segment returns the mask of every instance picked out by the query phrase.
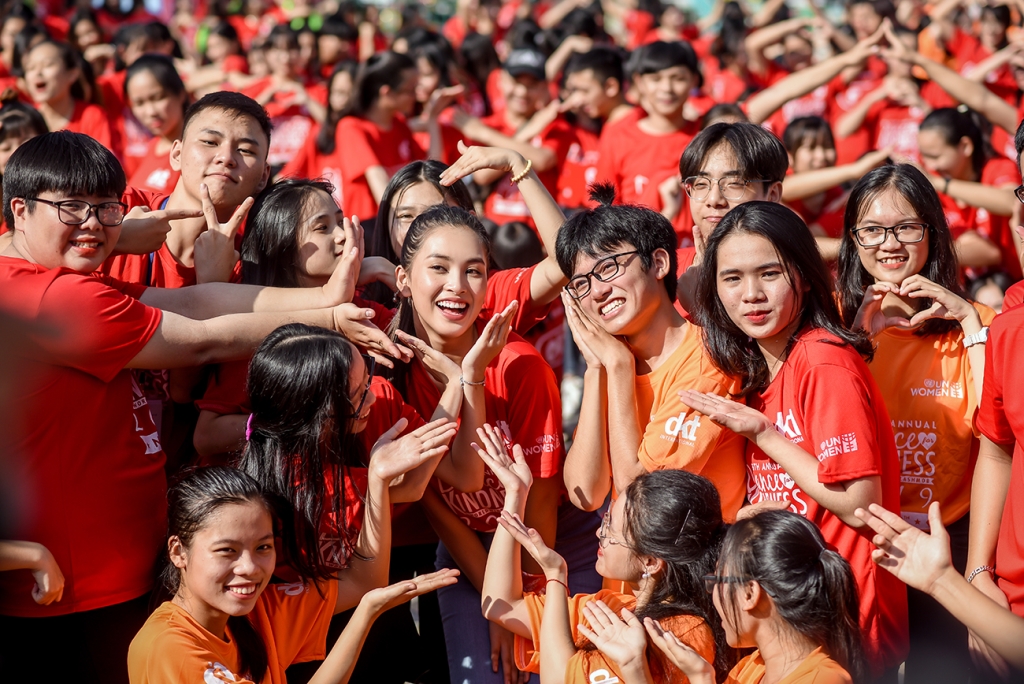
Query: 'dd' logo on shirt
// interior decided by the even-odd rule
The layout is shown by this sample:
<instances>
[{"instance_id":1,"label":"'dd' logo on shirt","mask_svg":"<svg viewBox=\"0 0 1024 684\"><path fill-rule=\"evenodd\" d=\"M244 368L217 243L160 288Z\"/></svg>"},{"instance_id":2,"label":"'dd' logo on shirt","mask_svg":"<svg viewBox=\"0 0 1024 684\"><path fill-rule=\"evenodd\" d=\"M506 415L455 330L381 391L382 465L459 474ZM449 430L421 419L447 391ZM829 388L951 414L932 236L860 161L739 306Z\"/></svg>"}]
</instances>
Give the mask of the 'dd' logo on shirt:
<instances>
[{"instance_id":1,"label":"'dd' logo on shirt","mask_svg":"<svg viewBox=\"0 0 1024 684\"><path fill-rule=\"evenodd\" d=\"M696 440L696 433L701 424L699 414L694 413L692 418L688 420L686 418L687 413L683 412L665 422L664 434L663 438L687 443L692 446Z\"/></svg>"}]
</instances>

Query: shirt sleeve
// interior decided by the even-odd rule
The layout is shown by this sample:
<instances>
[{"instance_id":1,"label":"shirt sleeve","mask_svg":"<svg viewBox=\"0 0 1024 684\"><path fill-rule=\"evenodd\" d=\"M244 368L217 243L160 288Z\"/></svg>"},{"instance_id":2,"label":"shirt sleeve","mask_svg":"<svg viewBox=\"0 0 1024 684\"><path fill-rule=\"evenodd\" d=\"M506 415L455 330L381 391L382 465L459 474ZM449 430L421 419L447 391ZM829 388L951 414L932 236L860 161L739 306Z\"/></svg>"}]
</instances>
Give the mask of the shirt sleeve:
<instances>
[{"instance_id":1,"label":"shirt sleeve","mask_svg":"<svg viewBox=\"0 0 1024 684\"><path fill-rule=\"evenodd\" d=\"M336 134L340 149L345 150L345 154L340 155L341 163L341 170L344 180L351 182L363 176L367 168L382 165L366 130L359 120L354 117L345 117L339 124Z\"/></svg>"},{"instance_id":2,"label":"shirt sleeve","mask_svg":"<svg viewBox=\"0 0 1024 684\"><path fill-rule=\"evenodd\" d=\"M976 427L978 431L993 442L1002 445L1012 445L1017 441L1004 408L1003 376L1006 372L1007 350L1012 350L1015 336L1005 322L1019 319L1020 315L1010 315L1013 317L999 316L993 321L985 351L985 370L981 400L976 419Z\"/></svg>"},{"instance_id":3,"label":"shirt sleeve","mask_svg":"<svg viewBox=\"0 0 1024 684\"><path fill-rule=\"evenodd\" d=\"M799 395L803 400L802 412L812 453L819 460L818 481L825 484L837 483L881 474L881 453L878 447L877 420L871 401L871 395L865 378L850 368L826 363L811 364L803 375ZM811 342L808 344L828 344L823 342Z\"/></svg>"},{"instance_id":4,"label":"shirt sleeve","mask_svg":"<svg viewBox=\"0 0 1024 684\"><path fill-rule=\"evenodd\" d=\"M531 297L531 281L537 265L526 268L515 268L498 271L489 277L485 297L484 310L487 316L491 316L502 311L513 301L519 301L519 306L512 323L512 330L522 336L548 315L551 305L538 305Z\"/></svg>"},{"instance_id":5,"label":"shirt sleeve","mask_svg":"<svg viewBox=\"0 0 1024 684\"><path fill-rule=\"evenodd\" d=\"M326 655L326 645L327 631L334 613L338 590L336 580L320 584L321 594L313 584L271 584L265 589L264 596L280 663L286 667L294 663L323 659Z\"/></svg>"},{"instance_id":6,"label":"shirt sleeve","mask_svg":"<svg viewBox=\"0 0 1024 684\"><path fill-rule=\"evenodd\" d=\"M64 275L55 278L43 295L39 307L39 319L46 324L44 332L34 335L34 344L25 352L43 363L69 367L89 374L105 382L111 381L146 345L155 333L162 318L160 310L142 304L137 298L146 288L99 277Z\"/></svg>"}]
</instances>

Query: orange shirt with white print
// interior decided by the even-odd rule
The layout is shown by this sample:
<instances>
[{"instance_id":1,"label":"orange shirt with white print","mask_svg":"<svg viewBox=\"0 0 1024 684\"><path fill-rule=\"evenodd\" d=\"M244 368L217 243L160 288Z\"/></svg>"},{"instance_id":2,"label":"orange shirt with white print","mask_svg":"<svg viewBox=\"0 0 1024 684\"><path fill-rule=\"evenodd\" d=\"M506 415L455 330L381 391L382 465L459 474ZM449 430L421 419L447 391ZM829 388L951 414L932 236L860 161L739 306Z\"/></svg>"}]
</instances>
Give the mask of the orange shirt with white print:
<instances>
[{"instance_id":1,"label":"orange shirt with white print","mask_svg":"<svg viewBox=\"0 0 1024 684\"><path fill-rule=\"evenodd\" d=\"M744 501L746 471L744 461L745 439L685 406L679 399L678 391L688 389L728 396L740 391L740 383L724 374L713 365L704 348L701 329L688 323L683 341L663 364L649 374L637 375L635 379L637 414L644 426L638 456L639 463L649 472L664 469L681 469L706 477L717 487L722 504L723 518L732 522Z\"/></svg>"},{"instance_id":2,"label":"orange shirt with white print","mask_svg":"<svg viewBox=\"0 0 1024 684\"><path fill-rule=\"evenodd\" d=\"M939 335L920 336L911 331L888 328L876 337L877 350L869 367L884 398L891 419L901 471L901 513L905 520L923 530L928 530L927 509L933 500L941 503L944 524L949 524L961 518L969 510L973 473L979 446L978 434L972 424L980 400L960 330ZM990 325L995 316L994 310L976 303L983 325Z\"/></svg>"},{"instance_id":3,"label":"orange shirt with white print","mask_svg":"<svg viewBox=\"0 0 1024 684\"><path fill-rule=\"evenodd\" d=\"M779 684L852 684L852 679L845 669L841 666L819 647L806 657L798 667L777 683ZM759 650L742 659L728 675L725 684L760 684L766 672L765 664Z\"/></svg>"},{"instance_id":4,"label":"orange shirt with white print","mask_svg":"<svg viewBox=\"0 0 1024 684\"><path fill-rule=\"evenodd\" d=\"M228 641L208 631L186 611L174 603L164 602L149 618L131 643L128 654L128 671L130 684L181 684L185 682L230 682L240 684L253 684L249 673L241 671L240 652L228 626ZM322 596L313 585L299 583L267 585L248 618L266 646L268 665L266 674L259 684L286 684L285 669L295 663L325 659L327 631L333 614L338 589L336 581L321 585Z\"/></svg>"},{"instance_id":5,"label":"orange shirt with white print","mask_svg":"<svg viewBox=\"0 0 1024 684\"><path fill-rule=\"evenodd\" d=\"M593 684L603 682L613 683L625 681L618 665L599 650L591 647L588 639L579 632L580 623L590 626L583 612L584 606L593 600L602 600L617 616L623 608L635 610L636 597L605 589L595 594L579 594L568 599L569 619L576 651L567 664L564 680L565 684ZM520 670L539 674L540 662L540 627L546 598L544 594L528 593L523 597L529 616L532 635L529 639L516 635L514 658ZM663 629L671 632L682 642L694 650L707 661L714 662L715 642L712 630L702 618L690 615L677 615L658 620ZM685 684L689 681L685 674L671 663L658 649L652 647L647 650L648 663L654 680L658 684ZM562 601L562 594L556 593L556 598Z\"/></svg>"}]
</instances>

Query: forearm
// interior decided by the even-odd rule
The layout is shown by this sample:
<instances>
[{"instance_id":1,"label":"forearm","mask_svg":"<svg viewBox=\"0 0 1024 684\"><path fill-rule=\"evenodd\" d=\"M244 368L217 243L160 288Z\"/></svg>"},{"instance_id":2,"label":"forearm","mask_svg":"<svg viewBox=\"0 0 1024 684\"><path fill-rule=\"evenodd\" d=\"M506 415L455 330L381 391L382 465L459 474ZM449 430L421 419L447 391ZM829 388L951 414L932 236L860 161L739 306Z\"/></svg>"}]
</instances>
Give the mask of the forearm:
<instances>
[{"instance_id":1,"label":"forearm","mask_svg":"<svg viewBox=\"0 0 1024 684\"><path fill-rule=\"evenodd\" d=\"M371 460L367 491L364 506L364 518L350 567L339 574L339 593L335 613L340 612L356 605L367 591L388 585L391 544L391 509L389 483L374 474L374 465Z\"/></svg>"},{"instance_id":2,"label":"forearm","mask_svg":"<svg viewBox=\"0 0 1024 684\"><path fill-rule=\"evenodd\" d=\"M1002 260L1002 254L998 246L975 230L970 230L963 234L955 240L954 245L956 249L958 263L962 267L980 268L999 265Z\"/></svg>"},{"instance_id":3,"label":"forearm","mask_svg":"<svg viewBox=\"0 0 1024 684\"><path fill-rule=\"evenodd\" d=\"M476 590L482 590L488 554L476 533L464 524L448 507L441 497L432 489L427 489L421 501L430 523L461 572L462 576L471 583Z\"/></svg>"},{"instance_id":4,"label":"forearm","mask_svg":"<svg viewBox=\"0 0 1024 684\"><path fill-rule=\"evenodd\" d=\"M828 82L844 69L856 63L849 53L842 53L823 62L788 76L769 88L757 93L747 101L747 115L751 122L759 124L764 121L787 102L800 97Z\"/></svg>"},{"instance_id":5,"label":"forearm","mask_svg":"<svg viewBox=\"0 0 1024 684\"><path fill-rule=\"evenodd\" d=\"M547 579L559 582L548 582L540 630L540 676L541 684L552 684L564 682L568 663L576 651L569 619L567 590L563 586L567 581L567 573L564 567L557 572L545 573Z\"/></svg>"},{"instance_id":6,"label":"forearm","mask_svg":"<svg viewBox=\"0 0 1024 684\"><path fill-rule=\"evenodd\" d=\"M28 569L34 569L39 566L45 554L45 547L35 542L8 540L0 540L0 572L13 570Z\"/></svg>"},{"instance_id":7,"label":"forearm","mask_svg":"<svg viewBox=\"0 0 1024 684\"><path fill-rule=\"evenodd\" d=\"M993 565L1001 521L1011 478L1012 457L1010 447L997 444L982 435L971 490L971 510L967 567L968 572L984 565Z\"/></svg>"},{"instance_id":8,"label":"forearm","mask_svg":"<svg viewBox=\"0 0 1024 684\"><path fill-rule=\"evenodd\" d=\"M535 529L549 548L554 548L557 534L557 509L561 481L556 477L535 480L527 496L525 504L525 510L521 517L527 527ZM524 552L522 560L525 571L532 574L539 574L546 571L530 555Z\"/></svg>"},{"instance_id":9,"label":"forearm","mask_svg":"<svg viewBox=\"0 0 1024 684\"><path fill-rule=\"evenodd\" d=\"M639 476L646 471L637 458L641 442L641 432L637 416L635 382L635 372L632 364L624 364L616 367L608 368L608 431L609 451L614 487L617 492L622 492Z\"/></svg>"},{"instance_id":10,"label":"forearm","mask_svg":"<svg viewBox=\"0 0 1024 684\"><path fill-rule=\"evenodd\" d=\"M280 288L228 283L209 283L174 289L164 288L147 288L141 298L142 303L196 320L205 320L228 314L286 312L326 308L340 302L330 302L322 287L302 288Z\"/></svg>"},{"instance_id":11,"label":"forearm","mask_svg":"<svg viewBox=\"0 0 1024 684\"><path fill-rule=\"evenodd\" d=\"M482 608L484 617L515 633L527 637L531 634L523 603L523 592L520 548L509 532L499 525L495 533L486 558L486 567L481 588ZM521 518L525 515L526 499L516 493L506 492L504 510L517 515Z\"/></svg>"},{"instance_id":12,"label":"forearm","mask_svg":"<svg viewBox=\"0 0 1024 684\"><path fill-rule=\"evenodd\" d=\"M533 171L543 171L553 167L556 160L554 154L550 149L533 145L505 135L477 121L477 124L463 129L463 133L474 140L487 146L509 149L518 153L528 160L533 162ZM484 171L479 171L474 174L474 179L481 183L489 183L503 176L505 172L493 171L489 174Z\"/></svg>"},{"instance_id":13,"label":"forearm","mask_svg":"<svg viewBox=\"0 0 1024 684\"><path fill-rule=\"evenodd\" d=\"M246 427L248 419L248 414L219 414L212 411L201 410L194 432L193 439L194 446L199 456L211 456L224 453L232 453L239 452L244 448Z\"/></svg>"},{"instance_id":14,"label":"forearm","mask_svg":"<svg viewBox=\"0 0 1024 684\"><path fill-rule=\"evenodd\" d=\"M441 160L444 154L443 139L440 124L436 118L429 118L426 123L426 127L429 134L429 148L427 151L427 158L433 160Z\"/></svg>"},{"instance_id":15,"label":"forearm","mask_svg":"<svg viewBox=\"0 0 1024 684\"><path fill-rule=\"evenodd\" d=\"M689 267L678 279L677 284L677 300L686 312L694 312L696 304L696 289L700 274L700 265L694 264Z\"/></svg>"},{"instance_id":16,"label":"forearm","mask_svg":"<svg viewBox=\"0 0 1024 684\"><path fill-rule=\"evenodd\" d=\"M1011 136L1015 134L1017 123L1017 113L1015 108L993 93L984 84L971 81L945 66L913 52L913 62L924 68L930 79L934 81L955 99L980 113L993 123L1008 132Z\"/></svg>"},{"instance_id":17,"label":"forearm","mask_svg":"<svg viewBox=\"0 0 1024 684\"><path fill-rule=\"evenodd\" d=\"M606 382L602 368L588 368L584 375L584 388L578 423L573 442L563 466L564 483L570 499L576 507L586 511L596 511L603 503L609 492L611 480L611 468L608 456L606 401Z\"/></svg>"},{"instance_id":18,"label":"forearm","mask_svg":"<svg viewBox=\"0 0 1024 684\"><path fill-rule=\"evenodd\" d=\"M837 485L819 483L818 469L820 464L816 458L775 431L770 430L759 436L755 443L760 448L785 471L802 491L842 520L846 524L856 529L866 526L853 512L858 508L867 509L871 502L881 504L881 491L880 480L878 476L864 478Z\"/></svg>"},{"instance_id":19,"label":"forearm","mask_svg":"<svg viewBox=\"0 0 1024 684\"><path fill-rule=\"evenodd\" d=\"M389 177L387 172L382 166L376 165L366 169L364 173L368 185L375 202L379 204L389 181Z\"/></svg>"},{"instance_id":20,"label":"forearm","mask_svg":"<svg viewBox=\"0 0 1024 684\"><path fill-rule=\"evenodd\" d=\"M841 239L824 236L819 236L815 235L815 241L822 259L829 261L837 261L841 243Z\"/></svg>"},{"instance_id":21,"label":"forearm","mask_svg":"<svg viewBox=\"0 0 1024 684\"><path fill-rule=\"evenodd\" d=\"M376 617L360 602L326 658L310 680L308 684L345 684L350 678L370 628L374 622Z\"/></svg>"},{"instance_id":22,"label":"forearm","mask_svg":"<svg viewBox=\"0 0 1024 684\"><path fill-rule=\"evenodd\" d=\"M874 105L885 97L884 92L879 94L877 90L864 98L852 109L837 121L835 132L836 138L841 140L858 131L864 123L870 109Z\"/></svg>"},{"instance_id":23,"label":"forearm","mask_svg":"<svg viewBox=\"0 0 1024 684\"><path fill-rule=\"evenodd\" d=\"M786 177L783 182L782 199L785 202L801 199L819 194L848 181L852 179L859 178L863 175L854 163L807 172L795 173Z\"/></svg>"},{"instance_id":24,"label":"forearm","mask_svg":"<svg viewBox=\"0 0 1024 684\"><path fill-rule=\"evenodd\" d=\"M478 440L477 430L483 427L487 419L485 392L482 385L465 384L461 388L463 396L461 403L461 421L450 451L443 468L439 467L439 476L454 488L467 492L478 491L483 486L485 471L484 463L471 447L471 443ZM482 373L478 377L464 376L467 382L482 382L484 377Z\"/></svg>"},{"instance_id":25,"label":"forearm","mask_svg":"<svg viewBox=\"0 0 1024 684\"><path fill-rule=\"evenodd\" d=\"M399 486L391 486L391 496L393 502L417 501L422 497L431 477L437 475L439 479L454 487L459 488L461 472L460 468L463 463L469 463L471 458L480 461L469 445L470 439L459 430L450 449L439 457L430 460L404 475ZM443 418L453 421L458 420L463 402L463 391L458 379L451 379L448 383L434 412L428 422L432 422Z\"/></svg>"},{"instance_id":26,"label":"forearm","mask_svg":"<svg viewBox=\"0 0 1024 684\"><path fill-rule=\"evenodd\" d=\"M1011 216L1015 208L1019 203L1014 194L1012 188L996 187L980 183L956 179L949 179L948 186L945 177L928 175L936 190L975 207L983 208L991 213L1002 216Z\"/></svg>"}]
</instances>

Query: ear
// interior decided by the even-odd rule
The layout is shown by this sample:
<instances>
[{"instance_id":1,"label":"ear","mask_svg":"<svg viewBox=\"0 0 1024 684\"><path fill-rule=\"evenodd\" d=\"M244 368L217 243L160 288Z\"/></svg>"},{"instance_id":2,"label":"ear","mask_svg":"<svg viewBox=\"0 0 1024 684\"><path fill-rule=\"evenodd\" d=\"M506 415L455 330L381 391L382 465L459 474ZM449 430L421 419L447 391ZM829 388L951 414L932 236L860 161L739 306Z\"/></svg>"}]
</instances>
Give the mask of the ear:
<instances>
[{"instance_id":1,"label":"ear","mask_svg":"<svg viewBox=\"0 0 1024 684\"><path fill-rule=\"evenodd\" d=\"M766 200L775 203L781 203L783 183L776 181L770 185L766 194Z\"/></svg>"},{"instance_id":2,"label":"ear","mask_svg":"<svg viewBox=\"0 0 1024 684\"><path fill-rule=\"evenodd\" d=\"M963 155L967 157L972 157L974 150L974 143L969 137L965 136L960 139L959 146Z\"/></svg>"},{"instance_id":3,"label":"ear","mask_svg":"<svg viewBox=\"0 0 1024 684\"><path fill-rule=\"evenodd\" d=\"M651 556L644 556L640 559L645 571L652 577L664 572L666 565L665 560Z\"/></svg>"},{"instance_id":4,"label":"ear","mask_svg":"<svg viewBox=\"0 0 1024 684\"><path fill-rule=\"evenodd\" d=\"M260 180L252 196L254 196L260 193L267 185L270 179L271 167L269 163L264 159L264 169Z\"/></svg>"},{"instance_id":5,"label":"ear","mask_svg":"<svg viewBox=\"0 0 1024 684\"><path fill-rule=\"evenodd\" d=\"M403 266L396 266L396 285L398 294L404 297L411 297L411 290L408 273Z\"/></svg>"},{"instance_id":6,"label":"ear","mask_svg":"<svg viewBox=\"0 0 1024 684\"><path fill-rule=\"evenodd\" d=\"M739 608L746 612L751 612L755 610L762 601L769 598L758 582L752 580L743 585L742 591L737 592L737 599Z\"/></svg>"},{"instance_id":7,"label":"ear","mask_svg":"<svg viewBox=\"0 0 1024 684\"><path fill-rule=\"evenodd\" d=\"M182 570L186 569L186 556L184 547L179 538L172 535L168 540L168 553L172 564L177 568Z\"/></svg>"},{"instance_id":8,"label":"ear","mask_svg":"<svg viewBox=\"0 0 1024 684\"><path fill-rule=\"evenodd\" d=\"M607 78L603 86L604 93L607 97L612 98L617 97L621 92L621 86L619 81L613 78Z\"/></svg>"},{"instance_id":9,"label":"ear","mask_svg":"<svg viewBox=\"0 0 1024 684\"><path fill-rule=\"evenodd\" d=\"M652 253L652 270L659 281L663 279L667 276L671 265L670 262L670 256L665 249L659 248Z\"/></svg>"},{"instance_id":10,"label":"ear","mask_svg":"<svg viewBox=\"0 0 1024 684\"><path fill-rule=\"evenodd\" d=\"M15 219L16 224L20 221L24 221L26 218L29 212L28 206L24 198L16 197L11 199L11 209Z\"/></svg>"},{"instance_id":11,"label":"ear","mask_svg":"<svg viewBox=\"0 0 1024 684\"><path fill-rule=\"evenodd\" d=\"M181 157L183 145L183 139L177 139L172 143L172 147L169 156L169 162L173 171L177 172L181 172Z\"/></svg>"}]
</instances>

